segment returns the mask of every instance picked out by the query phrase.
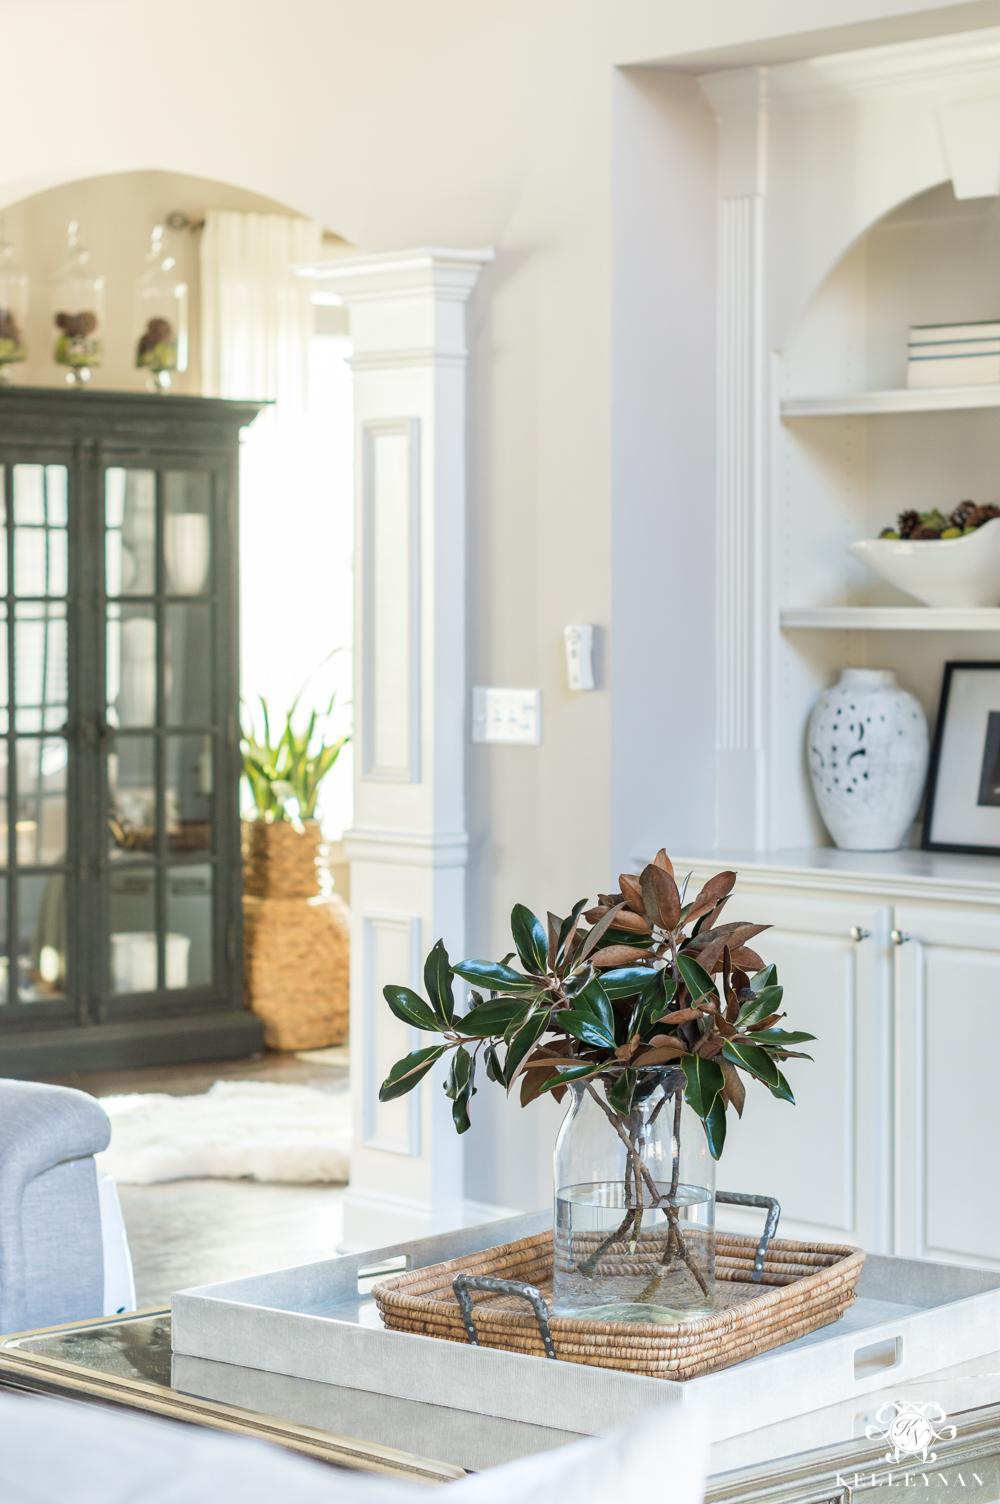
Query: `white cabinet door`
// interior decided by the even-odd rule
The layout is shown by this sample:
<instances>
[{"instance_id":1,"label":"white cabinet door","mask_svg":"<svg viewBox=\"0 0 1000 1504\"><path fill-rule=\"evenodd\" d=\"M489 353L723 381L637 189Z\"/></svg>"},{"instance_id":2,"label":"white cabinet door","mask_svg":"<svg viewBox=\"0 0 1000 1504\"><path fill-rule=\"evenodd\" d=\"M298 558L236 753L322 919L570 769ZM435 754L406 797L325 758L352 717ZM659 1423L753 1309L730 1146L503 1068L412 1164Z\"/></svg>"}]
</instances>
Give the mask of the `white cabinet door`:
<instances>
[{"instance_id":1,"label":"white cabinet door","mask_svg":"<svg viewBox=\"0 0 1000 1504\"><path fill-rule=\"evenodd\" d=\"M994 913L916 906L896 907L897 932L905 938L896 955L897 1055L896 1175L897 1179L896 1251L902 1255L1000 1269L1000 1173L995 1143L1000 1119L994 1060L1000 1015L1000 917Z\"/></svg>"},{"instance_id":2,"label":"white cabinet door","mask_svg":"<svg viewBox=\"0 0 1000 1504\"><path fill-rule=\"evenodd\" d=\"M796 1106L775 1099L761 1083L748 1079L743 1120L730 1110L726 1145L718 1170L719 1189L775 1195L783 1207L779 1236L858 1244L874 1251L891 1251L891 981L890 910L867 903L742 890L732 899L728 916L775 926L752 943L766 960L774 962L785 990L783 1027L812 1032L817 1042L802 1046L815 1060L789 1060L783 1069L796 1097ZM719 1207L719 1224L743 1231L760 1230L761 1216ZM867 933L852 939L852 929Z\"/></svg>"}]
</instances>

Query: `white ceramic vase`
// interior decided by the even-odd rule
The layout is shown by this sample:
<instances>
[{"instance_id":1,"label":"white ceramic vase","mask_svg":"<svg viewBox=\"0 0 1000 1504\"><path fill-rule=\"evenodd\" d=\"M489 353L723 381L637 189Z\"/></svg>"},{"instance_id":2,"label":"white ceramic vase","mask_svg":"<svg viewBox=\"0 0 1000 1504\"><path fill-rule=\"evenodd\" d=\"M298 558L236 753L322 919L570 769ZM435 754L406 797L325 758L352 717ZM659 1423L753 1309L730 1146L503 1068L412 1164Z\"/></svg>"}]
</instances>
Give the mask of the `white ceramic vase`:
<instances>
[{"instance_id":1,"label":"white ceramic vase","mask_svg":"<svg viewBox=\"0 0 1000 1504\"><path fill-rule=\"evenodd\" d=\"M838 848L860 851L895 850L906 844L922 796L928 763L929 741L926 718L918 699L898 685L893 671L873 669L844 669L838 683L820 696L809 718L807 749L810 773L820 815Z\"/></svg>"}]
</instances>

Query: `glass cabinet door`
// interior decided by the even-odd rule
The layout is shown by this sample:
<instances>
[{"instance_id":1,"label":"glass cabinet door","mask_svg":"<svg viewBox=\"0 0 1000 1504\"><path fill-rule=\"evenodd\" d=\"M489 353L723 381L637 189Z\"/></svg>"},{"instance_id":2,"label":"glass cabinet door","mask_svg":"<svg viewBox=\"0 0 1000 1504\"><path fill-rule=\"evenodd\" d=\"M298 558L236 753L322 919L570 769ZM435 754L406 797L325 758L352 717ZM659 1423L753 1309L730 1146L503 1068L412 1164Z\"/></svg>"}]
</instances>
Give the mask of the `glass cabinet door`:
<instances>
[{"instance_id":1,"label":"glass cabinet door","mask_svg":"<svg viewBox=\"0 0 1000 1504\"><path fill-rule=\"evenodd\" d=\"M219 746L213 667L215 663L216 598L213 592L214 477L210 471L111 467L104 472L106 761L108 947L106 961L110 998L211 986L216 979L215 871L217 860L213 801Z\"/></svg>"},{"instance_id":2,"label":"glass cabinet door","mask_svg":"<svg viewBox=\"0 0 1000 1504\"><path fill-rule=\"evenodd\" d=\"M23 1010L48 1011L45 1006L65 1000L67 980L66 876L67 872L67 806L70 748L68 737L68 469L66 465L16 463L0 467L3 501L0 535L0 917L0 1004L7 1013Z\"/></svg>"}]
</instances>

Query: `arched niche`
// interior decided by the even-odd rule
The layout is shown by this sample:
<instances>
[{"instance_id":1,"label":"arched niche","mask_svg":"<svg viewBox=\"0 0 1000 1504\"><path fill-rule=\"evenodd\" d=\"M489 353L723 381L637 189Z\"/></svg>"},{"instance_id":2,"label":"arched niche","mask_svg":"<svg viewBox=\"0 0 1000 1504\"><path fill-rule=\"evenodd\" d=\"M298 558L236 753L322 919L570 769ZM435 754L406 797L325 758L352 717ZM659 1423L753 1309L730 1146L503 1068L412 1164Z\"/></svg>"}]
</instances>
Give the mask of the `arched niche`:
<instances>
[{"instance_id":1,"label":"arched niche","mask_svg":"<svg viewBox=\"0 0 1000 1504\"><path fill-rule=\"evenodd\" d=\"M909 325L1000 319L1000 197L959 200L945 181L897 205L854 242L813 297L786 348L775 356L773 448L771 462L772 583L777 614L826 607L915 607L915 600L876 578L847 552L848 543L877 535L905 508L950 510L965 497L981 503L1000 501L1000 407L912 411L803 413L805 400L905 390ZM810 797L802 747L805 722L817 694L846 665L890 668L921 700L931 721L935 716L944 665L950 659L994 659L1000 655L997 634L984 630L846 630L830 623L826 627L781 629L777 641L772 747L774 776L772 807L776 844L793 846L826 840Z\"/></svg>"},{"instance_id":2,"label":"arched niche","mask_svg":"<svg viewBox=\"0 0 1000 1504\"><path fill-rule=\"evenodd\" d=\"M150 244L150 230L173 211L182 211L196 224L209 209L293 215L301 211L243 187L170 171L152 170L106 174L64 182L11 203L0 212L3 237L16 245L31 277L31 303L28 324L29 359L16 370L15 381L33 386L63 385L65 372L53 363L49 279L65 257L67 224L78 219L81 237L92 253L92 264L106 276L106 334L104 362L94 373L93 387L118 390L144 390L145 375L134 367L133 289ZM197 231L184 230L171 236L171 250L178 260L178 275L190 288L190 355L188 371L175 377L174 390L194 394L200 391L199 289L198 262L200 237Z\"/></svg>"}]
</instances>

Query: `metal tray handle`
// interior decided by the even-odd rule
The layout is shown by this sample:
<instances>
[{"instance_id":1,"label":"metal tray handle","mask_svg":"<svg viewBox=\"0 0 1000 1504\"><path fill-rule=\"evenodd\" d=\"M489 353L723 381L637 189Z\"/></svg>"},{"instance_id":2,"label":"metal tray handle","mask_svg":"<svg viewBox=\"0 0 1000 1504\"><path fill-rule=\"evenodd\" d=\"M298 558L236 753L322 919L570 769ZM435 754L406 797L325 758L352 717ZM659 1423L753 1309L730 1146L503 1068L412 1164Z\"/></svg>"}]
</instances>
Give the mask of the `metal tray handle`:
<instances>
[{"instance_id":1,"label":"metal tray handle","mask_svg":"<svg viewBox=\"0 0 1000 1504\"><path fill-rule=\"evenodd\" d=\"M767 1208L768 1212L763 1233L759 1241L751 1275L751 1282L760 1283L763 1271L766 1254L770 1241L776 1234L780 1213L780 1203L774 1198L765 1196L717 1191L715 1199L717 1203Z\"/></svg>"},{"instance_id":2,"label":"metal tray handle","mask_svg":"<svg viewBox=\"0 0 1000 1504\"><path fill-rule=\"evenodd\" d=\"M514 1296L526 1300L531 1306L536 1318L546 1355L550 1359L557 1360L557 1355L550 1331L546 1304L538 1288L523 1282L503 1280L485 1276L459 1275L451 1283L460 1307L464 1326L470 1343L474 1345L480 1345L474 1321L471 1291L486 1291Z\"/></svg>"}]
</instances>

